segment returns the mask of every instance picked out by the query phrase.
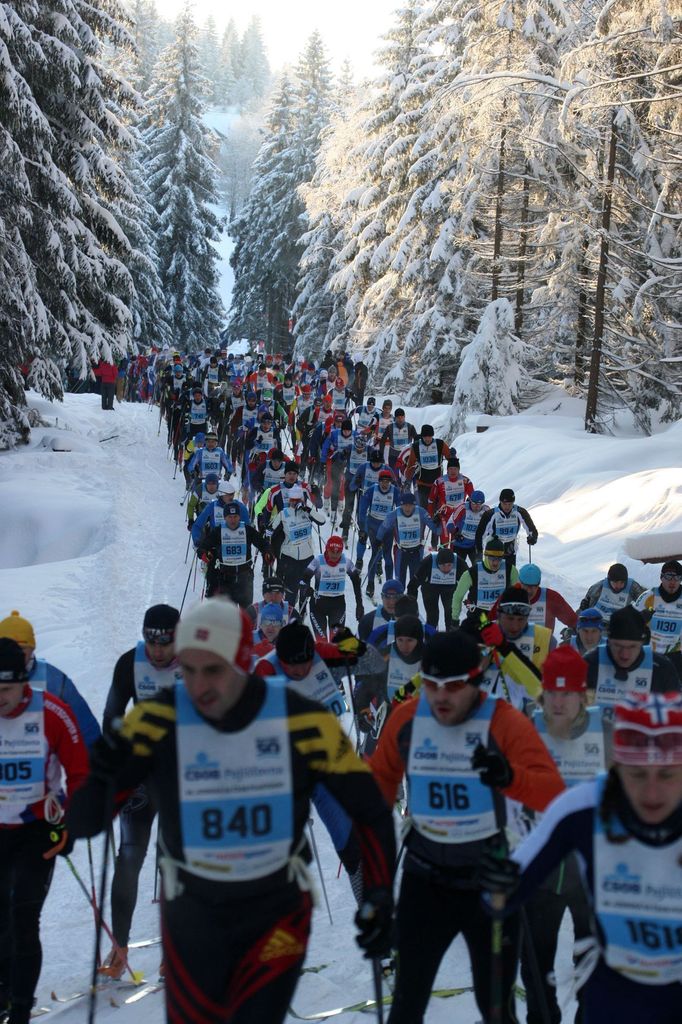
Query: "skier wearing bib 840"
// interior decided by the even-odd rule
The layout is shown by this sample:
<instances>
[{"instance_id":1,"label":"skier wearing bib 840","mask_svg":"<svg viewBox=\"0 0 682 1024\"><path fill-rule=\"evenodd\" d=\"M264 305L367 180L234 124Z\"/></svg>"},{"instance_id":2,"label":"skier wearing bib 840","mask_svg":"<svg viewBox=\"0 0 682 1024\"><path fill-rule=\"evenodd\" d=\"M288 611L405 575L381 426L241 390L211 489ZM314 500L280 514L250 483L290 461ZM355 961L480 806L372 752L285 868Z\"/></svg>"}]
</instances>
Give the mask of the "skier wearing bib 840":
<instances>
[{"instance_id":1,"label":"skier wearing bib 840","mask_svg":"<svg viewBox=\"0 0 682 1024\"><path fill-rule=\"evenodd\" d=\"M162 926L168 1020L180 1022L246 1024L283 1022L305 958L311 920L309 850L303 834L314 787L321 781L351 816L362 854L364 888L358 942L372 956L383 955L388 944L391 920L391 882L395 850L393 821L366 765L361 762L333 716L315 702L249 674L253 633L247 615L229 600L209 599L192 607L180 622L174 640L184 682L153 700L139 703L126 717L116 738L96 745L89 780L70 810L69 823L75 835L93 835L109 826L111 794L150 781L156 786L159 800L159 835L163 879Z\"/></svg>"}]
</instances>

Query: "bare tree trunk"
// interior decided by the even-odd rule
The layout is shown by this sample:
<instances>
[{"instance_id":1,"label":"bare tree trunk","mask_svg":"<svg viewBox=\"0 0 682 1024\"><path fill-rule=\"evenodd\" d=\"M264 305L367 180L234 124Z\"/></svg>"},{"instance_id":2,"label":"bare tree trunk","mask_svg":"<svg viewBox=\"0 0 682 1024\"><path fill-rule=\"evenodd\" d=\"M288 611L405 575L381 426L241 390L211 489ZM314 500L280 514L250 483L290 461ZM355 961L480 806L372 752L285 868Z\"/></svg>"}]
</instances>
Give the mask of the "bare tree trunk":
<instances>
[{"instance_id":1,"label":"bare tree trunk","mask_svg":"<svg viewBox=\"0 0 682 1024\"><path fill-rule=\"evenodd\" d=\"M614 110L612 114L602 212L600 257L599 262L595 299L594 333L592 347L585 418L585 429L589 432L598 433L597 408L604 327L604 312L609 253L609 235L611 219L613 182L614 182L617 144L616 114Z\"/></svg>"},{"instance_id":2,"label":"bare tree trunk","mask_svg":"<svg viewBox=\"0 0 682 1024\"><path fill-rule=\"evenodd\" d=\"M491 298L494 302L499 296L499 285L501 270L500 261L503 232L502 225L502 210L505 182L505 158L506 128L503 127L500 134L500 139L496 197L495 220L492 266L492 287Z\"/></svg>"},{"instance_id":3,"label":"bare tree trunk","mask_svg":"<svg viewBox=\"0 0 682 1024\"><path fill-rule=\"evenodd\" d=\"M529 184L530 168L526 163L523 185L523 193L521 215L521 225L517 266L517 282L515 308L515 333L519 336L523 326L525 283L525 276L528 234Z\"/></svg>"},{"instance_id":4,"label":"bare tree trunk","mask_svg":"<svg viewBox=\"0 0 682 1024\"><path fill-rule=\"evenodd\" d=\"M589 298L588 281L587 255L589 244L588 235L584 235L577 269L579 285L576 340L575 347L575 359L574 380L577 385L582 384L584 379L585 350L587 345L588 323L588 304Z\"/></svg>"}]
</instances>

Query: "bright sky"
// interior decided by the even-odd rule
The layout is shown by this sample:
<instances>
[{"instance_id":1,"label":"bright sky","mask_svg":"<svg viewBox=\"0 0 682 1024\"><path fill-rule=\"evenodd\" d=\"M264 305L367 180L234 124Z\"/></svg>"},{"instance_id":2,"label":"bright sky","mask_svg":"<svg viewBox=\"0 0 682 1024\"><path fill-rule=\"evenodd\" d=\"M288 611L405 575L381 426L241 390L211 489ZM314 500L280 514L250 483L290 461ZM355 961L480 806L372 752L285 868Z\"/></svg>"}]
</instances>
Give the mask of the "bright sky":
<instances>
[{"instance_id":1,"label":"bright sky","mask_svg":"<svg viewBox=\"0 0 682 1024\"><path fill-rule=\"evenodd\" d=\"M351 60L359 78L373 73L373 53L379 44L379 37L393 24L393 12L399 5L399 0L291 0L254 0L247 4L237 6L223 0L195 0L193 5L196 21L202 24L211 13L220 32L232 16L241 33L252 16L259 16L271 66L275 71L287 63L294 63L313 30L317 29L323 37L335 69L347 58ZM184 0L156 0L157 9L162 18L173 19L184 6Z\"/></svg>"}]
</instances>

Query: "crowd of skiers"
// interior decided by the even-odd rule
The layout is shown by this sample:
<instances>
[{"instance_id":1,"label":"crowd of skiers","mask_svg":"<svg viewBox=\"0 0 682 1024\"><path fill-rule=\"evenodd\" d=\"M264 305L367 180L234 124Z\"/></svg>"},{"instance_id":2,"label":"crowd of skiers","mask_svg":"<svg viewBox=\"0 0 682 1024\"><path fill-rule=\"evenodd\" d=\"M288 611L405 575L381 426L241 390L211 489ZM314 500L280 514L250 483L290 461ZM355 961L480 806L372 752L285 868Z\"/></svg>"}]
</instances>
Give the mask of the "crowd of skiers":
<instances>
[{"instance_id":1,"label":"crowd of skiers","mask_svg":"<svg viewBox=\"0 0 682 1024\"><path fill-rule=\"evenodd\" d=\"M389 1024L417 1024L424 1020L439 964L457 934L466 941L478 1010L486 1022L516 1022L515 984L519 962L529 1024L566 1021L551 980L564 911L572 916L580 1021L593 1024L613 1008L621 1023L673 1024L682 1004L682 565L675 557L662 562L659 585L645 590L616 562L574 608L548 585L530 556L539 531L508 486L494 505L462 470L456 453L428 423L416 429L402 409L366 396L366 367L342 357L318 367L267 356L261 362L210 350L190 360L172 354L150 358L150 391L185 490L190 570L180 609L160 603L141 613L141 638L116 662L101 729L71 680L37 656L33 626L15 610L0 622L0 846L2 853L0 1003L10 1024L27 1024L40 971L39 917L57 854L68 856L75 838L91 837L119 822L120 838L111 887L112 947L99 975L117 980L125 972L139 876L158 814L158 860L162 891L163 963L168 1021L207 1024L284 1020L305 959L312 911L310 804L329 832L357 901L357 942L392 989ZM185 610L189 582L200 566L202 594ZM358 629L346 626L346 595L352 588ZM518 547L524 533L530 560L517 566ZM395 821L405 830L397 866Z\"/></svg>"}]
</instances>

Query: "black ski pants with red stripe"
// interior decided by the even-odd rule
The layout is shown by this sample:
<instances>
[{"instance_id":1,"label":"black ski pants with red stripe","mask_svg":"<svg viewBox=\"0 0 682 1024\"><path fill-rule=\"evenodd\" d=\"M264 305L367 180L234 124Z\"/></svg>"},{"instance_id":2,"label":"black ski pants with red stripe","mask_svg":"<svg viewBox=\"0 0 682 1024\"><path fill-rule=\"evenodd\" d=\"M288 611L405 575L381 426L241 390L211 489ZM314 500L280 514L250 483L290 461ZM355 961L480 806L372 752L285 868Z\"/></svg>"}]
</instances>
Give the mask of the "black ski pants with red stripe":
<instances>
[{"instance_id":1,"label":"black ski pants with red stripe","mask_svg":"<svg viewBox=\"0 0 682 1024\"><path fill-rule=\"evenodd\" d=\"M207 902L186 891L170 901L164 899L162 912L167 1021L172 1024L277 1024L284 1021L303 965L310 931L312 905L310 896L292 884L256 899Z\"/></svg>"}]
</instances>

